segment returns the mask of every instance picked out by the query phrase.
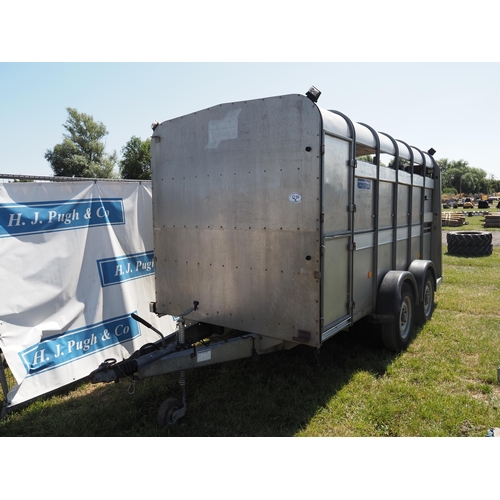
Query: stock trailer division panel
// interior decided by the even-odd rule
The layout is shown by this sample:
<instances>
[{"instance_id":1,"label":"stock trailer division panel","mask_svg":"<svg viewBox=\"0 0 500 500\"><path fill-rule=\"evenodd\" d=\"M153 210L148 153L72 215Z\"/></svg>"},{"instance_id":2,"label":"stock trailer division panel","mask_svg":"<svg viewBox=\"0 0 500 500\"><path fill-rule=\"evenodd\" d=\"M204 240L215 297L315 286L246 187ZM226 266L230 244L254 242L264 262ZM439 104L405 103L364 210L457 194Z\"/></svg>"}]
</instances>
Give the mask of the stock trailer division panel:
<instances>
[{"instance_id":1,"label":"stock trailer division panel","mask_svg":"<svg viewBox=\"0 0 500 500\"><path fill-rule=\"evenodd\" d=\"M432 149L426 152L361 123L354 123L340 112L321 109L317 103L320 92L313 87L304 95L288 95L223 104L154 125L151 143L156 299L150 306L153 314L177 316L178 331L160 339L157 343L119 363L107 361L91 374L95 383L132 375L142 378L180 371L180 398L168 398L157 413L159 426L172 423L185 414L185 369L291 348L300 344L317 349L332 336L366 317L380 324L385 347L399 352L408 346L415 326L424 324L433 315L434 295L442 279L441 232L441 179ZM135 318L150 327L143 318Z\"/></svg>"}]
</instances>

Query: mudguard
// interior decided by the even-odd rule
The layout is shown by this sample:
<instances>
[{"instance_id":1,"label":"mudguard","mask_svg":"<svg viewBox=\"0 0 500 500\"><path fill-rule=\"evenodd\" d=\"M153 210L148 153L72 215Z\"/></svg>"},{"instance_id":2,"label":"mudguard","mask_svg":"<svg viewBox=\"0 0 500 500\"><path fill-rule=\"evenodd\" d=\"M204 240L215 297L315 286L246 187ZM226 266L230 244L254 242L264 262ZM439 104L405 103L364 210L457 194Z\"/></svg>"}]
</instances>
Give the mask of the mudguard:
<instances>
[{"instance_id":1,"label":"mudguard","mask_svg":"<svg viewBox=\"0 0 500 500\"><path fill-rule=\"evenodd\" d=\"M412 288L415 299L415 305L420 302L418 287L416 280L412 273L408 271L391 270L387 272L383 279L379 289L376 308L377 312L375 319L379 322L391 321L397 313L398 315L401 302L401 291L403 283L408 282Z\"/></svg>"},{"instance_id":2,"label":"mudguard","mask_svg":"<svg viewBox=\"0 0 500 500\"><path fill-rule=\"evenodd\" d=\"M424 283L427 270L429 269L431 270L434 282L434 289L436 290L437 286L436 281L436 270L434 265L432 261L428 260L413 260L408 269L408 270L414 277L416 281L418 288L418 298L416 295L416 303L423 301L424 287Z\"/></svg>"}]
</instances>

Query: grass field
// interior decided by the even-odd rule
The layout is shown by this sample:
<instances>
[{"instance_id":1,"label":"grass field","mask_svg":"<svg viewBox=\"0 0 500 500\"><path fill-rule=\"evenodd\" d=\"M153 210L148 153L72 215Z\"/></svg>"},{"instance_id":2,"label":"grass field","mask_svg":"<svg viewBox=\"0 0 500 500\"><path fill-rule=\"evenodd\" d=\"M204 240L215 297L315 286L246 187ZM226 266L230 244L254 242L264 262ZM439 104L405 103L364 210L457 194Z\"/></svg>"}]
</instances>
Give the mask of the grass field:
<instances>
[{"instance_id":1,"label":"grass field","mask_svg":"<svg viewBox=\"0 0 500 500\"><path fill-rule=\"evenodd\" d=\"M174 374L136 382L133 395L129 380L123 379L117 384L90 384L85 382L10 413L0 421L0 435L5 436L485 436L489 428L500 426L500 388L497 378L497 368L500 364L500 279L500 248L495 246L493 256L477 258L460 258L447 255L444 247L444 281L436 296L436 307L433 318L419 331L407 351L395 356L383 348L379 334L372 324L360 322L348 332L341 332L324 344L321 350L319 366L312 350L304 347L260 357L258 361L248 359L200 369L187 373L187 415L175 425L160 430L156 424L156 412L165 397L178 396L178 376Z\"/></svg>"},{"instance_id":2,"label":"grass field","mask_svg":"<svg viewBox=\"0 0 500 500\"><path fill-rule=\"evenodd\" d=\"M463 214L465 211L465 225L454 227L443 225L443 230L466 230L483 231L485 230L495 232L500 230L500 228L495 227L484 229L484 216L478 215L471 216L467 215L472 211L465 209L458 207L460 208L451 208L443 209L442 211L443 217L446 214ZM472 209L473 213L487 213L492 215L499 214L499 212L494 205L487 209L480 209L476 208Z\"/></svg>"}]
</instances>

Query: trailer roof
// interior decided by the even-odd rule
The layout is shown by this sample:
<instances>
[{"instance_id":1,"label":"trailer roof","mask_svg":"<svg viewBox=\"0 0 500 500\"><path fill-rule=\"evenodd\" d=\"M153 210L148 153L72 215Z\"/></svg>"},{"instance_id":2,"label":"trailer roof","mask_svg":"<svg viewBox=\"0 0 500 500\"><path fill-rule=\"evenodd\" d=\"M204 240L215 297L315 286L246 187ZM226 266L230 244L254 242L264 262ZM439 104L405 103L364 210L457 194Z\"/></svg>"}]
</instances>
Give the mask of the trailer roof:
<instances>
[{"instance_id":1,"label":"trailer roof","mask_svg":"<svg viewBox=\"0 0 500 500\"><path fill-rule=\"evenodd\" d=\"M343 137L350 140L355 140L359 156L367 154L373 154L377 151L382 154L387 154L404 159L429 168L433 168L435 164L434 160L429 152L425 152L400 140L395 139L388 134L376 131L366 124L353 122L341 112L333 110L324 110L318 106L323 118L323 124L325 131L333 135Z\"/></svg>"}]
</instances>

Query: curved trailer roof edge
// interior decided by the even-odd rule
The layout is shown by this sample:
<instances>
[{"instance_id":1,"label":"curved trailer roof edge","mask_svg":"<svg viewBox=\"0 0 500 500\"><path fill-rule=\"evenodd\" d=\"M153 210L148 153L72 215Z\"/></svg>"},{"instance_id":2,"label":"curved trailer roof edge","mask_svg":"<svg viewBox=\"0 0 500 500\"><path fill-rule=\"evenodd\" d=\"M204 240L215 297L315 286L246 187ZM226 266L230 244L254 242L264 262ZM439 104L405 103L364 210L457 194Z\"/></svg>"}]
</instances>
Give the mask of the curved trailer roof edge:
<instances>
[{"instance_id":1,"label":"curved trailer roof edge","mask_svg":"<svg viewBox=\"0 0 500 500\"><path fill-rule=\"evenodd\" d=\"M392 138L389 134L374 131L371 127L359 122L352 122L354 126L355 138L357 144L361 144L376 151L379 143L380 153L386 153L425 166L432 169L437 165L429 152L424 152L414 146L410 146L400 140ZM323 118L324 129L328 132L336 136L352 140L351 128L343 114L335 110L326 110L318 106ZM396 150L396 143L398 147Z\"/></svg>"},{"instance_id":2,"label":"curved trailer roof edge","mask_svg":"<svg viewBox=\"0 0 500 500\"><path fill-rule=\"evenodd\" d=\"M398 158L413 162L417 165L421 165L429 169L434 169L437 165L432 155L419 149L393 137L386 133L374 131L371 127L359 122L352 122L356 143L367 147L376 151L379 153L392 155ZM349 118L339 111L333 110L327 110L318 105L316 101L312 101L320 112L323 122L323 126L324 130L333 135L349 140L353 139ZM233 102L230 104L236 104L239 102L247 102L251 100L261 100L279 97L296 96L305 99L312 100L304 94L286 94L288 95L272 96ZM224 105L218 104L195 112L200 113ZM153 131L159 123L155 122L152 126ZM177 118L171 118L161 123L169 122ZM377 144L379 144L379 150L377 151Z\"/></svg>"}]
</instances>

